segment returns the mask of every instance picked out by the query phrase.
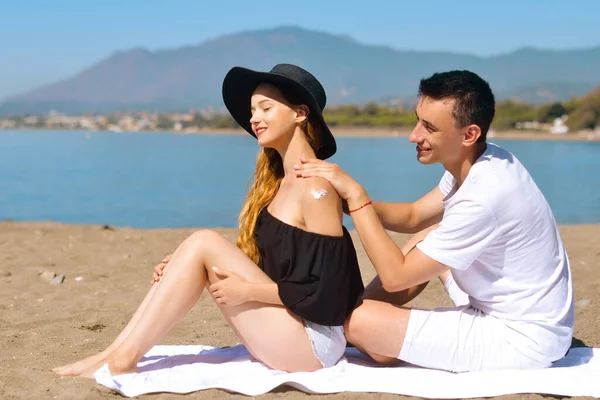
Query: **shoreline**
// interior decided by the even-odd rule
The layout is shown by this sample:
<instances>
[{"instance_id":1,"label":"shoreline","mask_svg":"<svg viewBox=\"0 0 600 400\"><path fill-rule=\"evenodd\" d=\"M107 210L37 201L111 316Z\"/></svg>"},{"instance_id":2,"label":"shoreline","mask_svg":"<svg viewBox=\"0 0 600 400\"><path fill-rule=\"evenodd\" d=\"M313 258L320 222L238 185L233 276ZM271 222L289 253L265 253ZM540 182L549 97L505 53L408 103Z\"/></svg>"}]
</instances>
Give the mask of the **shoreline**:
<instances>
[{"instance_id":1,"label":"shoreline","mask_svg":"<svg viewBox=\"0 0 600 400\"><path fill-rule=\"evenodd\" d=\"M532 140L551 141L596 142L600 141L600 132L596 133L592 131L580 131L564 134L553 134L548 132L530 131L525 131L513 129L511 130L496 131L492 130L488 132L487 141L493 141L494 139L507 140ZM407 137L411 134L411 129L405 128L373 128L351 127L331 127L334 136L345 137Z\"/></svg>"},{"instance_id":2,"label":"shoreline","mask_svg":"<svg viewBox=\"0 0 600 400\"><path fill-rule=\"evenodd\" d=\"M487 140L493 142L494 139L501 140L551 141L584 142L600 142L600 131L579 131L571 133L561 134L553 134L548 132L532 131L527 131L512 129L510 130L496 131L492 130L488 133ZM118 131L118 132L106 130L96 131L77 129L65 129L27 128L14 128L12 129L0 129L0 132L9 131L13 132L22 130L33 131L64 132L87 132L97 134L108 133L131 134L152 134L157 133L162 134L185 135L201 135L206 134L241 136L249 134L244 130L231 128L203 128L190 130L174 131L167 130L163 131L159 130L145 131ZM399 137L404 138L408 138L411 132L411 128L403 127L370 127L348 126L332 126L331 130L335 137L372 138Z\"/></svg>"}]
</instances>

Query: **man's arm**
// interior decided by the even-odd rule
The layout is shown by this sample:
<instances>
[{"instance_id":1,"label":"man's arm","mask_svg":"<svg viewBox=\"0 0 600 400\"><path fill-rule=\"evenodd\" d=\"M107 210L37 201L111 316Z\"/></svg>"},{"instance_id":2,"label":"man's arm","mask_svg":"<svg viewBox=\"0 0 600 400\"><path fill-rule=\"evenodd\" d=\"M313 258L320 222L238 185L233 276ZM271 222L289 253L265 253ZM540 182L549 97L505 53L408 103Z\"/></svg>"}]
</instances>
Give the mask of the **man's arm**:
<instances>
[{"instance_id":1,"label":"man's arm","mask_svg":"<svg viewBox=\"0 0 600 400\"><path fill-rule=\"evenodd\" d=\"M389 236L378 218L374 207L365 207L351 214L355 227L359 235L365 251L377 272L385 292L396 292L424 283L438 276L449 268L447 266L427 256L417 248L413 248L405 257L400 248ZM366 195L358 201L348 205L357 209L357 205L366 203L369 199Z\"/></svg>"},{"instance_id":2,"label":"man's arm","mask_svg":"<svg viewBox=\"0 0 600 400\"><path fill-rule=\"evenodd\" d=\"M406 233L416 233L432 225L441 221L444 210L442 202L444 196L439 188L437 187L413 203L389 202L373 202L374 209L384 228L395 232Z\"/></svg>"}]
</instances>

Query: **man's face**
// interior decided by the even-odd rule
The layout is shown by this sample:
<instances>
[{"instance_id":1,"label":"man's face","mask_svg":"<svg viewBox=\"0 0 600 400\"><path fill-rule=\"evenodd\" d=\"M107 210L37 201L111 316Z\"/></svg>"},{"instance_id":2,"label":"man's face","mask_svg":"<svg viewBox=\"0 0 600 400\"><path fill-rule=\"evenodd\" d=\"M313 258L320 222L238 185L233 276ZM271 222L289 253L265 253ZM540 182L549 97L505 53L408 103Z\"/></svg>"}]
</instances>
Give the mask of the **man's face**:
<instances>
[{"instance_id":1,"label":"man's face","mask_svg":"<svg viewBox=\"0 0 600 400\"><path fill-rule=\"evenodd\" d=\"M417 156L418 161L424 164L432 164L440 162L446 166L460 158L463 135L462 129L458 127L452 113L455 101L453 99L435 100L428 97L421 97L415 110L418 121L415 127L409 137L409 141L416 144Z\"/></svg>"}]
</instances>

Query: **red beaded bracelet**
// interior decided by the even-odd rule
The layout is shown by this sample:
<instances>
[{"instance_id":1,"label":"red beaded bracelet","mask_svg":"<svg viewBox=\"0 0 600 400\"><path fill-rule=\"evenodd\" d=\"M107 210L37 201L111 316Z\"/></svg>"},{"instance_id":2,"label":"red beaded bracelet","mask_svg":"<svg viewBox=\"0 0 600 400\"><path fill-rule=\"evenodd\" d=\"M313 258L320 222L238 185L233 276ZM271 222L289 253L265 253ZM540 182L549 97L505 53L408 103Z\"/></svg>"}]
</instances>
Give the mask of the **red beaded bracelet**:
<instances>
[{"instance_id":1,"label":"red beaded bracelet","mask_svg":"<svg viewBox=\"0 0 600 400\"><path fill-rule=\"evenodd\" d=\"M353 210L349 210L348 212L349 214L353 212L357 211L371 204L372 204L373 201L371 200L367 202L361 206Z\"/></svg>"}]
</instances>

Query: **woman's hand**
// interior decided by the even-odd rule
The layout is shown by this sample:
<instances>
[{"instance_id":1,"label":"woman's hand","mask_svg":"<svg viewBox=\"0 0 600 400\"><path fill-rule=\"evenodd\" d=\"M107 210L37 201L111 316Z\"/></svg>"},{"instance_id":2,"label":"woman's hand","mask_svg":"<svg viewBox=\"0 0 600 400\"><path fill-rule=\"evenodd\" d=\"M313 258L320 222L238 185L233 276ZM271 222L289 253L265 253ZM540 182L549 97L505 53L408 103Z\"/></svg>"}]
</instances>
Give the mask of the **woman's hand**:
<instances>
[{"instance_id":1,"label":"woman's hand","mask_svg":"<svg viewBox=\"0 0 600 400\"><path fill-rule=\"evenodd\" d=\"M220 279L220 281L209 286L209 290L217 304L225 306L236 306L249 301L250 283L242 277L235 273L217 267L213 267L213 270Z\"/></svg>"},{"instance_id":2,"label":"woman's hand","mask_svg":"<svg viewBox=\"0 0 600 400\"><path fill-rule=\"evenodd\" d=\"M342 199L347 202L346 207L352 207L354 203L359 201L367 197L366 192L363 187L341 168L338 165L314 158L307 159L302 156L300 159L300 164L295 164L294 169L297 177L305 178L314 177L320 177L326 179L334 188Z\"/></svg>"},{"instance_id":3,"label":"woman's hand","mask_svg":"<svg viewBox=\"0 0 600 400\"><path fill-rule=\"evenodd\" d=\"M152 281L151 279L150 285L154 285L154 284L159 282L162 277L164 273L164 269L172 257L172 254L165 256L165 258L159 264L154 267L154 271Z\"/></svg>"}]
</instances>

